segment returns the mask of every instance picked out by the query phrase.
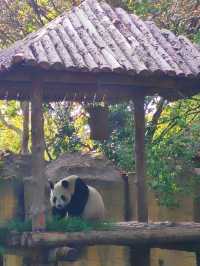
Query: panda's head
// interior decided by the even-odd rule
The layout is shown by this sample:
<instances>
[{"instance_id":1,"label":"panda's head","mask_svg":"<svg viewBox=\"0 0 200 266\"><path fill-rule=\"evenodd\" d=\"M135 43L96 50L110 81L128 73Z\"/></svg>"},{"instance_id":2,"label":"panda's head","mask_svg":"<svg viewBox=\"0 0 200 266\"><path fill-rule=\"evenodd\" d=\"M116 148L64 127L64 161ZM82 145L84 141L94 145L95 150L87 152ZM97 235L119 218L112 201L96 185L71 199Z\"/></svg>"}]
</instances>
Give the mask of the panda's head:
<instances>
[{"instance_id":1,"label":"panda's head","mask_svg":"<svg viewBox=\"0 0 200 266\"><path fill-rule=\"evenodd\" d=\"M61 210L66 209L66 211L71 212L71 211L77 213L77 212L81 212L81 209L83 209L83 203L86 203L88 198L89 192L87 185L86 185L82 179L75 175L71 175L61 180L55 184L53 184L50 180L49 182L51 190L50 197L50 203L52 207L58 209L56 210Z\"/></svg>"}]
</instances>

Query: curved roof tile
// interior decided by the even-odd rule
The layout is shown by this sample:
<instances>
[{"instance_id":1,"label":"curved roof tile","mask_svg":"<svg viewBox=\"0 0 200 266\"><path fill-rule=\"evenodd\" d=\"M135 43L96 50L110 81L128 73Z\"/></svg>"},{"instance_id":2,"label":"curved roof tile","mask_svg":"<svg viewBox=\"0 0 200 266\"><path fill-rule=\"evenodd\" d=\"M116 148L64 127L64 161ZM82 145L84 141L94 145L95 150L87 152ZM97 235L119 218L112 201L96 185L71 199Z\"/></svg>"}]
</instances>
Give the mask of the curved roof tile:
<instances>
[{"instance_id":1,"label":"curved roof tile","mask_svg":"<svg viewBox=\"0 0 200 266\"><path fill-rule=\"evenodd\" d=\"M127 73L134 75L148 73L148 74L161 73L169 76L196 77L200 77L200 49L197 45L193 45L186 37L181 36L177 37L171 32L167 30L160 30L153 22L149 21L145 22L135 15L131 14L120 8L112 8L105 2L99 2L95 0L86 0L79 7L74 7L68 12L64 13L60 16L36 32L28 35L25 39L18 41L8 48L0 51L0 72L10 69L15 64L20 64L48 69L91 72L106 72Z\"/></svg>"}]
</instances>

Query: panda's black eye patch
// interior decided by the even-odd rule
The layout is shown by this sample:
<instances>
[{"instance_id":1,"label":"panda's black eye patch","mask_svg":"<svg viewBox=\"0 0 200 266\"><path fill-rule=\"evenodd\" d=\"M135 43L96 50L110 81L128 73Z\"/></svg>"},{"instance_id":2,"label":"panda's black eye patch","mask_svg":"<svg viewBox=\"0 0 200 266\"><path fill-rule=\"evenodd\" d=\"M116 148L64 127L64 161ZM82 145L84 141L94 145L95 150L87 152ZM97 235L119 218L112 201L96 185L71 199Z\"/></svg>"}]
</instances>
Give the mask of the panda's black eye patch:
<instances>
[{"instance_id":1,"label":"panda's black eye patch","mask_svg":"<svg viewBox=\"0 0 200 266\"><path fill-rule=\"evenodd\" d=\"M66 197L63 195L61 195L61 199L64 201L66 201Z\"/></svg>"},{"instance_id":2,"label":"panda's black eye patch","mask_svg":"<svg viewBox=\"0 0 200 266\"><path fill-rule=\"evenodd\" d=\"M54 197L53 199L53 203L56 203L57 197Z\"/></svg>"}]
</instances>

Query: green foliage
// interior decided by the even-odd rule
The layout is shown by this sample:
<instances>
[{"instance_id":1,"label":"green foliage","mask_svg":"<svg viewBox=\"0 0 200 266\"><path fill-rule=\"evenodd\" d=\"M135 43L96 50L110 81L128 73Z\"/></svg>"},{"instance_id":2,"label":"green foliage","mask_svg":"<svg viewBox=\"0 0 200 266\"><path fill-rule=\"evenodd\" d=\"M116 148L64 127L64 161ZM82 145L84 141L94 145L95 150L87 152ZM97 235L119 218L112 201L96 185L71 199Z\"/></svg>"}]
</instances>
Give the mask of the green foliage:
<instances>
[{"instance_id":1,"label":"green foliage","mask_svg":"<svg viewBox=\"0 0 200 266\"><path fill-rule=\"evenodd\" d=\"M195 35L194 33L193 40L193 41L197 43L199 46L200 44L200 30L198 30L198 31Z\"/></svg>"},{"instance_id":2,"label":"green foliage","mask_svg":"<svg viewBox=\"0 0 200 266\"><path fill-rule=\"evenodd\" d=\"M5 240L9 238L9 233L12 232L19 232L19 233L31 231L32 228L31 221L12 220L11 220L7 224L0 227L0 255L3 255L5 251L5 247L4 246Z\"/></svg>"},{"instance_id":3,"label":"green foliage","mask_svg":"<svg viewBox=\"0 0 200 266\"><path fill-rule=\"evenodd\" d=\"M3 256L5 253L5 248L2 246L0 246L0 256Z\"/></svg>"},{"instance_id":4,"label":"green foliage","mask_svg":"<svg viewBox=\"0 0 200 266\"><path fill-rule=\"evenodd\" d=\"M32 230L32 224L30 220L23 221L19 220L12 220L10 221L9 221L6 227L9 232L14 231L21 233L23 232L27 232Z\"/></svg>"},{"instance_id":5,"label":"green foliage","mask_svg":"<svg viewBox=\"0 0 200 266\"><path fill-rule=\"evenodd\" d=\"M200 137L199 108L199 98L197 97L194 99L189 99L169 105L165 109L159 121L152 143L149 143L148 152L148 174L152 177L149 183L151 188L154 190L159 200L159 204L169 207L174 207L179 205L180 201L180 196L186 195L190 195L194 197L194 189L200 177L194 172L194 168L200 166L199 162L194 160L195 156L199 153L200 147L199 143Z\"/></svg>"},{"instance_id":6,"label":"green foliage","mask_svg":"<svg viewBox=\"0 0 200 266\"><path fill-rule=\"evenodd\" d=\"M28 34L36 30L41 27L64 11L66 11L72 4L71 0L61 1L57 1L41 0L37 1L13 0L8 1L1 1L0 4L1 8L0 27L1 28L0 35L0 47L4 47L9 45L15 41L22 38Z\"/></svg>"},{"instance_id":7,"label":"green foliage","mask_svg":"<svg viewBox=\"0 0 200 266\"><path fill-rule=\"evenodd\" d=\"M82 231L101 230L108 230L112 228L113 224L109 221L93 221L85 220L81 218L73 217L69 217L66 219L67 218L59 219L55 218L47 219L46 230L50 232L54 231L61 232L78 232ZM7 237L10 232L16 232L20 233L33 231L32 230L32 224L30 220L25 221L19 220L12 220L7 223L7 224L0 227L0 242L6 237Z\"/></svg>"},{"instance_id":8,"label":"green foliage","mask_svg":"<svg viewBox=\"0 0 200 266\"><path fill-rule=\"evenodd\" d=\"M164 12L169 4L170 1L166 1L162 4L157 4L157 2L153 1L146 0L138 1L128 0L127 2L126 0L126 5L129 11L130 11L138 15L146 17L145 16L149 15L147 14L155 14L161 12L159 11L163 11Z\"/></svg>"},{"instance_id":9,"label":"green foliage","mask_svg":"<svg viewBox=\"0 0 200 266\"><path fill-rule=\"evenodd\" d=\"M90 221L84 220L80 218L74 218L70 217L66 219L55 219L55 218L47 220L46 229L46 231L51 232L87 232L92 230L101 231L110 230L113 228L113 224L111 222L105 221ZM32 224L30 220L25 221L17 220L11 220L5 225L1 227L0 228L0 255L3 255L5 251L5 247L4 246L5 240L9 238L9 234L12 232L22 233L25 232L31 232L32 230Z\"/></svg>"},{"instance_id":10,"label":"green foliage","mask_svg":"<svg viewBox=\"0 0 200 266\"><path fill-rule=\"evenodd\" d=\"M75 130L73 123L69 122L68 122L61 128L59 130L55 137L55 139L52 147L53 151L53 155L56 157L60 156L58 155L64 152L75 152L80 150L81 146L81 142L80 138L76 135Z\"/></svg>"},{"instance_id":11,"label":"green foliage","mask_svg":"<svg viewBox=\"0 0 200 266\"><path fill-rule=\"evenodd\" d=\"M183 135L178 134L169 139L165 139L157 144L150 147L148 155L148 173L152 178L149 183L151 188L155 191L161 205L168 207L175 207L179 205L178 199L178 195L185 194L191 191L191 179L193 178L192 169L194 165L192 162L192 159L195 154L195 149L192 149L192 141Z\"/></svg>"},{"instance_id":12,"label":"green foliage","mask_svg":"<svg viewBox=\"0 0 200 266\"><path fill-rule=\"evenodd\" d=\"M111 133L109 139L101 143L97 144L99 148L103 151L110 160L114 161L116 165L128 171L132 171L134 167L133 152L133 114L131 110L131 105L120 104L111 106L110 107L109 124Z\"/></svg>"},{"instance_id":13,"label":"green foliage","mask_svg":"<svg viewBox=\"0 0 200 266\"><path fill-rule=\"evenodd\" d=\"M4 168L4 161L2 160L0 160L0 174Z\"/></svg>"},{"instance_id":14,"label":"green foliage","mask_svg":"<svg viewBox=\"0 0 200 266\"><path fill-rule=\"evenodd\" d=\"M70 217L72 218L62 219L52 219L47 221L47 231L67 232L79 232L83 231L100 230L108 230L112 228L112 224L113 223L104 221L104 222L91 221L87 221L80 218L76 218Z\"/></svg>"},{"instance_id":15,"label":"green foliage","mask_svg":"<svg viewBox=\"0 0 200 266\"><path fill-rule=\"evenodd\" d=\"M0 104L0 150L9 150L15 152L19 152L21 148L22 120L21 112L19 102L15 101L2 101L1 99Z\"/></svg>"},{"instance_id":16,"label":"green foliage","mask_svg":"<svg viewBox=\"0 0 200 266\"><path fill-rule=\"evenodd\" d=\"M150 176L149 185L151 189L155 192L160 204L169 207L177 207L180 203L182 196L189 194L194 197L194 189L200 178L194 173L193 169L200 166L200 162L192 160L200 149L200 125L199 121L200 107L200 100L197 95L195 98L183 100L172 104L165 105L161 115L156 125L156 130L153 136L152 140L146 139L148 163L147 168L148 176ZM101 150L122 169L126 171L134 171L134 141L132 137L134 131L133 114L132 105L117 105L110 108L110 119L111 135L109 140L100 145ZM153 115L155 107L155 102L150 98L146 98L146 117L147 131L152 124Z\"/></svg>"},{"instance_id":17,"label":"green foliage","mask_svg":"<svg viewBox=\"0 0 200 266\"><path fill-rule=\"evenodd\" d=\"M77 104L63 102L52 105L50 111L48 108L46 111L46 118L50 121L49 117L51 117L51 128L54 123L54 134L46 134L47 145L49 141L50 143L49 148L54 158L57 158L61 153L66 152L76 152L84 149L85 145L87 141L87 138L83 137L83 133L85 136L85 130L83 130L87 120L85 115L80 117L73 115L80 106ZM47 135L49 135L51 139L48 139ZM49 132L47 127L46 132ZM80 114L82 111L80 108ZM46 125L48 128L48 124Z\"/></svg>"}]
</instances>

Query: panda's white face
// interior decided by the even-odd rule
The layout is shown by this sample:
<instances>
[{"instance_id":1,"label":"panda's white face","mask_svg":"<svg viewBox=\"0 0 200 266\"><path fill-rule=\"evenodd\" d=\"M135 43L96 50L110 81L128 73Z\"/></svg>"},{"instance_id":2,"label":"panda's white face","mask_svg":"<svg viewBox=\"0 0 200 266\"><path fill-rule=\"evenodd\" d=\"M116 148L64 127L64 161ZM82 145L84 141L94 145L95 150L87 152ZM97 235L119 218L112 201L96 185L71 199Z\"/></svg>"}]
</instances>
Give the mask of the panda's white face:
<instances>
[{"instance_id":1,"label":"panda's white face","mask_svg":"<svg viewBox=\"0 0 200 266\"><path fill-rule=\"evenodd\" d=\"M63 186L63 182L63 181L59 181L59 182L55 184L55 186L51 189L50 198L50 202L52 207L56 207L58 209L62 209L70 202L71 198L71 194L67 184L67 180L66 183L65 181Z\"/></svg>"},{"instance_id":2,"label":"panda's white face","mask_svg":"<svg viewBox=\"0 0 200 266\"><path fill-rule=\"evenodd\" d=\"M56 207L58 209L62 209L70 202L72 195L74 192L74 184L77 177L75 176L70 176L68 177L63 179L58 182L54 185L51 182L50 187L51 185L50 202L52 207Z\"/></svg>"}]
</instances>

